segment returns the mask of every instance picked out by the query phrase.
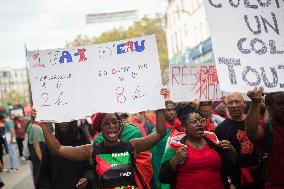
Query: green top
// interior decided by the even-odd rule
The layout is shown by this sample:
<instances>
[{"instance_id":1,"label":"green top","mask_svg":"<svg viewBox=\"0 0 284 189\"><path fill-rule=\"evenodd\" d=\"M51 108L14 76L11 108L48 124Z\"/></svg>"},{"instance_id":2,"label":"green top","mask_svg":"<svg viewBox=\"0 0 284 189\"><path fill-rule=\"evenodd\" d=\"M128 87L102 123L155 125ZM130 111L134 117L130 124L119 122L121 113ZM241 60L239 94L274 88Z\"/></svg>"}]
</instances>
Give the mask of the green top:
<instances>
[{"instance_id":1,"label":"green top","mask_svg":"<svg viewBox=\"0 0 284 189\"><path fill-rule=\"evenodd\" d=\"M126 141L137 138L143 138L143 135L139 129L139 128L132 124L125 124L122 129L122 134L121 132L120 138L121 140ZM100 132L100 134L97 137L95 141L93 142L96 143L103 142L104 139Z\"/></svg>"},{"instance_id":2,"label":"green top","mask_svg":"<svg viewBox=\"0 0 284 189\"><path fill-rule=\"evenodd\" d=\"M163 188L165 188L161 186L161 184L159 178L160 169L161 165L161 161L164 153L167 141L169 137L170 133L172 129L167 129L167 131L165 137L162 138L157 144L153 146L151 150L152 154L152 164L154 172L154 180L155 188L159 188L157 189ZM152 133L156 132L155 128L154 130L153 128Z\"/></svg>"},{"instance_id":3,"label":"green top","mask_svg":"<svg viewBox=\"0 0 284 189\"><path fill-rule=\"evenodd\" d=\"M42 129L41 128L41 127L35 124L30 124L29 128L28 129L28 140L29 144L33 144L37 142L45 142L45 141Z\"/></svg>"},{"instance_id":4,"label":"green top","mask_svg":"<svg viewBox=\"0 0 284 189\"><path fill-rule=\"evenodd\" d=\"M14 125L12 121L11 120L7 120L6 122L5 120L4 132L6 133L10 133L10 129L14 127Z\"/></svg>"}]
</instances>

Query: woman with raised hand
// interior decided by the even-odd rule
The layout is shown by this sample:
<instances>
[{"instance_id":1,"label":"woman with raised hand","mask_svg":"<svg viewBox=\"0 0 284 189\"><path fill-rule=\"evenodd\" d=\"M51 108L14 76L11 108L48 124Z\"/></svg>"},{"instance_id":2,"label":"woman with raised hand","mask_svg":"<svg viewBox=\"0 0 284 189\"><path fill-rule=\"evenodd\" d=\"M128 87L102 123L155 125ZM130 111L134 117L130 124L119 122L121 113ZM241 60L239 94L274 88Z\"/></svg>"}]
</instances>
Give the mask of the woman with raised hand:
<instances>
[{"instance_id":1,"label":"woman with raised hand","mask_svg":"<svg viewBox=\"0 0 284 189\"><path fill-rule=\"evenodd\" d=\"M230 176L240 173L235 165L237 157L236 151L229 141L219 141L214 133L204 131L204 127L206 124L206 119L189 104L183 104L178 107L176 111L179 119L184 127L185 131L172 136L168 141L168 145L163 156L160 174L160 179L162 183L171 184L171 188L180 189L192 188L197 189L211 189L238 188L239 183L230 183Z\"/></svg>"},{"instance_id":2,"label":"woman with raised hand","mask_svg":"<svg viewBox=\"0 0 284 189\"><path fill-rule=\"evenodd\" d=\"M103 116L101 123L101 131L104 138L103 142L93 145L89 144L75 147L69 146L62 146L56 138L52 134L45 123L42 123L42 128L48 148L56 154L64 158L77 161L89 160L92 163L96 173L95 178L95 184L97 189L110 188L137 188L134 177L135 165L135 154L144 151L148 150L162 138L164 137L166 132L164 116L162 110L157 110L156 113L157 118L156 127L157 132L147 136L147 137L125 141L118 140L121 129L122 123L118 115L114 113L108 113ZM33 110L33 115L36 116L36 110Z\"/></svg>"}]
</instances>

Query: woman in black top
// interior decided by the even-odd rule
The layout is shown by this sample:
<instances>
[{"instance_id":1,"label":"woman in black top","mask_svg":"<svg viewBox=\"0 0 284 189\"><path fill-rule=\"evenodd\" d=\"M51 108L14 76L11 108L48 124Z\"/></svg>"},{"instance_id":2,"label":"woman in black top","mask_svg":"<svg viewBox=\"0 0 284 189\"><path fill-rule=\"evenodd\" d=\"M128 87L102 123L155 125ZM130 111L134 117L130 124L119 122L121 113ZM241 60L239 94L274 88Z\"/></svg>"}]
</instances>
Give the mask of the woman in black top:
<instances>
[{"instance_id":1,"label":"woman in black top","mask_svg":"<svg viewBox=\"0 0 284 189\"><path fill-rule=\"evenodd\" d=\"M135 188L137 187L134 179L134 168L135 154L144 151L148 150L162 138L164 137L166 132L164 116L162 110L157 110L156 113L157 118L156 125L156 132L146 137L132 140L124 142L119 140L119 136L122 124L118 115L113 113L103 114L101 121L101 131L105 141L94 146L90 144L75 147L71 146L62 146L59 141L55 138L49 130L46 124L42 123L42 129L48 146L50 150L61 157L76 161L81 161L88 160L94 164L93 166L96 171L97 175L95 180L97 188L113 188L118 187ZM36 116L36 111L34 110L32 115Z\"/></svg>"}]
</instances>

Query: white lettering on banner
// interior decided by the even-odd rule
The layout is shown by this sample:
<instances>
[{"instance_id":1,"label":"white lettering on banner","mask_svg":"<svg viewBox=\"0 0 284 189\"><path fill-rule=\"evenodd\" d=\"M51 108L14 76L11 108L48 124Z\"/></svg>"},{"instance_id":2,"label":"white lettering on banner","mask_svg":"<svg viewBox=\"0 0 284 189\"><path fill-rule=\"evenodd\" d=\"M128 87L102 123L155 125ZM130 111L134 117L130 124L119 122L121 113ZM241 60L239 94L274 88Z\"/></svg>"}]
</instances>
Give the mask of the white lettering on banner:
<instances>
[{"instance_id":1,"label":"white lettering on banner","mask_svg":"<svg viewBox=\"0 0 284 189\"><path fill-rule=\"evenodd\" d=\"M213 50L221 88L225 92L246 92L254 86L263 85L267 92L284 91L284 32L284 1L276 0L259 0L255 1L249 0L239 1L225 0L227 1L215 0L204 0L211 36L213 46Z\"/></svg>"},{"instance_id":2,"label":"white lettering on banner","mask_svg":"<svg viewBox=\"0 0 284 189\"><path fill-rule=\"evenodd\" d=\"M126 112L133 113L148 110L152 110L164 108L164 100L160 92L162 86L158 53L155 35L143 37L89 46L74 48L57 49L38 51L32 51L28 52L29 68L29 72L31 80L33 101L34 105L38 112L37 120L51 120L61 122L84 118L91 115L96 112L105 112L109 113L118 112Z\"/></svg>"},{"instance_id":3,"label":"white lettering on banner","mask_svg":"<svg viewBox=\"0 0 284 189\"><path fill-rule=\"evenodd\" d=\"M120 173L120 177L127 177L131 176L131 172L126 172L124 173Z\"/></svg>"},{"instance_id":4,"label":"white lettering on banner","mask_svg":"<svg viewBox=\"0 0 284 189\"><path fill-rule=\"evenodd\" d=\"M116 164L112 164L111 167L116 167L118 165Z\"/></svg>"},{"instance_id":5,"label":"white lettering on banner","mask_svg":"<svg viewBox=\"0 0 284 189\"><path fill-rule=\"evenodd\" d=\"M128 152L124 152L122 153L112 153L112 157L122 157L129 156L129 153Z\"/></svg>"},{"instance_id":6,"label":"white lettering on banner","mask_svg":"<svg viewBox=\"0 0 284 189\"><path fill-rule=\"evenodd\" d=\"M202 101L206 101L219 100L223 97L223 93L220 89L219 84L216 68L214 64L170 64L170 82L171 100L176 101L192 101L195 99L199 99Z\"/></svg>"}]
</instances>

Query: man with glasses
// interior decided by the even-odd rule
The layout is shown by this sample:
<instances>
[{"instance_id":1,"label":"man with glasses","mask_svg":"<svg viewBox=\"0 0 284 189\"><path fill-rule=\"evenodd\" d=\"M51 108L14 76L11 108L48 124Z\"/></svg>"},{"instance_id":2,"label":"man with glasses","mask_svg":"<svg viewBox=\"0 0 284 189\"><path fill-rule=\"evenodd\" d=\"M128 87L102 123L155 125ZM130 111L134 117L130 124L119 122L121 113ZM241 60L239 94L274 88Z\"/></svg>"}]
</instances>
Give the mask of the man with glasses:
<instances>
[{"instance_id":1,"label":"man with glasses","mask_svg":"<svg viewBox=\"0 0 284 189\"><path fill-rule=\"evenodd\" d=\"M241 173L240 178L230 178L233 180L238 180L240 179L243 189L263 189L263 181L261 177L261 173L259 165L259 155L257 151L256 147L249 139L246 133L244 121L246 117L245 113L244 115L245 101L240 93L232 93L227 96L227 105L229 114L229 118L227 118L216 128L215 132L219 140L226 140L230 141L235 148L239 156L238 160Z\"/></svg>"}]
</instances>

